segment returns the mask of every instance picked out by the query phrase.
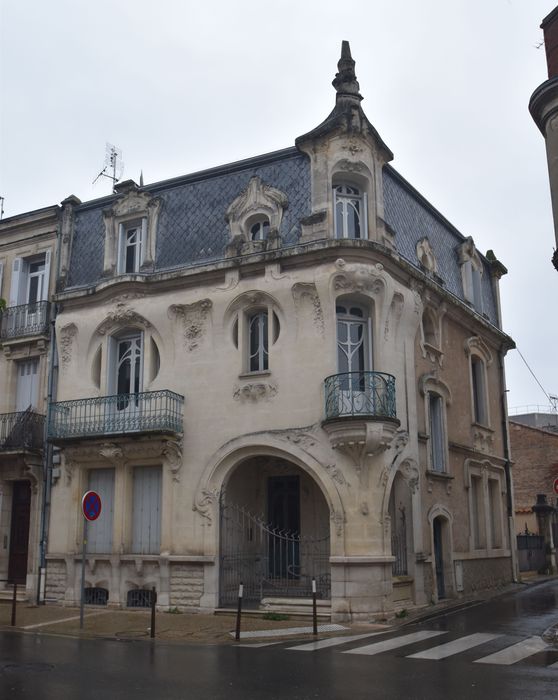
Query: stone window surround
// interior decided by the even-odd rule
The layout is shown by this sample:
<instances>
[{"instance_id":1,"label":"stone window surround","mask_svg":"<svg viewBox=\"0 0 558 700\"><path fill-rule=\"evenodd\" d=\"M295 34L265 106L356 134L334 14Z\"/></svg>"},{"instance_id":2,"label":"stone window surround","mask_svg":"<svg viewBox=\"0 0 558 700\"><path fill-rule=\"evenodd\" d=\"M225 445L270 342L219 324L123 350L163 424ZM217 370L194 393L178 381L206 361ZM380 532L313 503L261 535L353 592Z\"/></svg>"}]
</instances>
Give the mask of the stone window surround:
<instances>
[{"instance_id":1,"label":"stone window surround","mask_svg":"<svg viewBox=\"0 0 558 700\"><path fill-rule=\"evenodd\" d=\"M478 336L474 336L467 339L464 346L465 353L469 359L469 378L472 424L490 430L491 425L490 408L488 398L488 382L487 369L492 364L493 358L492 353L484 341ZM475 407L475 385L483 394L482 399L486 422L482 423L478 422ZM474 378L474 374L473 364L475 360L480 363L481 378L480 387Z\"/></svg>"},{"instance_id":2,"label":"stone window surround","mask_svg":"<svg viewBox=\"0 0 558 700\"><path fill-rule=\"evenodd\" d=\"M112 207L103 211L103 217L105 228L105 239L103 269L103 277L113 277L118 274L120 245L122 233L126 226L141 222L142 234L142 260L138 273L152 271L155 259L157 226L162 200L145 192L141 192L137 185L130 180L116 185L115 189L120 196Z\"/></svg>"},{"instance_id":3,"label":"stone window surround","mask_svg":"<svg viewBox=\"0 0 558 700\"><path fill-rule=\"evenodd\" d=\"M487 460L480 461L466 458L464 465L465 488L468 492L468 502L470 529L469 534L469 548L472 553L501 553L505 548L505 540L504 505L501 499L506 493L504 468ZM479 522L475 523L474 518L475 508L473 502L474 495L472 485L472 478L478 478L481 483L482 508L479 512ZM499 545L491 546L495 538L492 528L493 517L490 515L494 505L499 509L496 514ZM497 504L492 504L489 486L489 481L494 481L498 483L497 492L500 496ZM475 545L475 533L479 534L480 546Z\"/></svg>"},{"instance_id":4,"label":"stone window surround","mask_svg":"<svg viewBox=\"0 0 558 700\"><path fill-rule=\"evenodd\" d=\"M465 301L476 310L479 314L483 314L482 293L482 278L484 270L482 262L475 245L472 237L468 237L458 249L458 260L461 267L462 282Z\"/></svg>"},{"instance_id":5,"label":"stone window surround","mask_svg":"<svg viewBox=\"0 0 558 700\"><path fill-rule=\"evenodd\" d=\"M429 476L434 476L451 477L449 454L449 443L447 413L447 409L452 403L452 396L451 391L447 384L438 378L435 372L423 375L419 381L419 388L424 400L425 431L424 435L427 442L426 453L426 470ZM434 469L432 462L431 448L430 443L430 397L431 393L441 398L442 406L442 421L444 452L444 465L445 469L442 471Z\"/></svg>"}]
</instances>

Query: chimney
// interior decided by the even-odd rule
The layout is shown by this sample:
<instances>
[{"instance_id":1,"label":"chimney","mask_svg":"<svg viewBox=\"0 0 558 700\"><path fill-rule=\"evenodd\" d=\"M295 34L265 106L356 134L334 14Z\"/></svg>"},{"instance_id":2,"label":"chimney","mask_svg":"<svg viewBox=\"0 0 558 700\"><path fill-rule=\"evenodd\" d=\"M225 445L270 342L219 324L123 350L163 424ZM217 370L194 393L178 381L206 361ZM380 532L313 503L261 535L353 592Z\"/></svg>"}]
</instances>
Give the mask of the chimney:
<instances>
[{"instance_id":1,"label":"chimney","mask_svg":"<svg viewBox=\"0 0 558 700\"><path fill-rule=\"evenodd\" d=\"M558 76L558 5L552 12L543 19L541 26L544 33L544 40L548 71L548 78L551 79Z\"/></svg>"}]
</instances>

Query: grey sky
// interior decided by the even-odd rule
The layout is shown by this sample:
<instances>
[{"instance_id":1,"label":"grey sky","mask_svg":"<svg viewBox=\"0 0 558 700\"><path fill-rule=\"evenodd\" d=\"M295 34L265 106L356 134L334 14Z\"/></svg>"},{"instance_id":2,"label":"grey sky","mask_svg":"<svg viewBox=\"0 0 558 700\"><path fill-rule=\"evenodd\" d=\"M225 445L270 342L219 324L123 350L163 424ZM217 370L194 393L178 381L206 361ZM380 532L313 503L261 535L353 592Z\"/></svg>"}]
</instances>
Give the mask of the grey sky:
<instances>
[{"instance_id":1,"label":"grey sky","mask_svg":"<svg viewBox=\"0 0 558 700\"><path fill-rule=\"evenodd\" d=\"M62 201L70 193L86 200L110 193L110 181L90 184L103 165L105 142L114 143L123 150L124 177L138 180L141 168L147 183L293 145L295 138L320 123L334 106L332 82L342 39L349 39L367 115L395 155L393 165L484 253L490 247L510 271L501 283L504 329L512 335L547 392L558 393L556 362L558 331L552 304L558 297L558 274L552 269L553 232L544 143L526 108L531 93L546 77L545 48L534 48L542 41L541 20L556 4L556 0L354 0L350 3L328 0L258 0L152 1L0 0L0 195L5 196L5 217ZM508 354L507 371L510 407L548 402L515 351Z\"/></svg>"}]
</instances>

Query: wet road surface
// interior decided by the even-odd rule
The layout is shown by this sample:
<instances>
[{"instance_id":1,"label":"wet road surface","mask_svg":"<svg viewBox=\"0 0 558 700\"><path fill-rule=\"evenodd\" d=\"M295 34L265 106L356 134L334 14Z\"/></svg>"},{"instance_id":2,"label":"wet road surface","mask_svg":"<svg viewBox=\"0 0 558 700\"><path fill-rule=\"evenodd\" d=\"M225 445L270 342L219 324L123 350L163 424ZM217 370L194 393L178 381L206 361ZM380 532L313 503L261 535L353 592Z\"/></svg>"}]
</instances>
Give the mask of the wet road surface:
<instances>
[{"instance_id":1,"label":"wet road surface","mask_svg":"<svg viewBox=\"0 0 558 700\"><path fill-rule=\"evenodd\" d=\"M305 640L241 646L198 646L104 640L83 640L6 632L0 634L0 699L67 700L119 699L190 700L304 699L345 700L405 698L432 700L486 699L549 700L558 697L558 649L546 645L541 636L548 627L558 622L558 581L551 581L505 597L387 632L324 640Z\"/></svg>"}]
</instances>

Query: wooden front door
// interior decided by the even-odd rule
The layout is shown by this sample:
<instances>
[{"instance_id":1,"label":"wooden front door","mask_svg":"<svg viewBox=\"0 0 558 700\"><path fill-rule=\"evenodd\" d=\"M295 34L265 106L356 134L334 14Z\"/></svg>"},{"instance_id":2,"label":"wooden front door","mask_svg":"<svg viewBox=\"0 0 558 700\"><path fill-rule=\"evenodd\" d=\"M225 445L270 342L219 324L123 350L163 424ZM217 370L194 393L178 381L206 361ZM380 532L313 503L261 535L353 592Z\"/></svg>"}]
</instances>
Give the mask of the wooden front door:
<instances>
[{"instance_id":1,"label":"wooden front door","mask_svg":"<svg viewBox=\"0 0 558 700\"><path fill-rule=\"evenodd\" d=\"M14 481L13 486L12 509L8 574L9 583L26 583L28 554L30 516L31 492L29 481Z\"/></svg>"}]
</instances>

